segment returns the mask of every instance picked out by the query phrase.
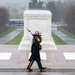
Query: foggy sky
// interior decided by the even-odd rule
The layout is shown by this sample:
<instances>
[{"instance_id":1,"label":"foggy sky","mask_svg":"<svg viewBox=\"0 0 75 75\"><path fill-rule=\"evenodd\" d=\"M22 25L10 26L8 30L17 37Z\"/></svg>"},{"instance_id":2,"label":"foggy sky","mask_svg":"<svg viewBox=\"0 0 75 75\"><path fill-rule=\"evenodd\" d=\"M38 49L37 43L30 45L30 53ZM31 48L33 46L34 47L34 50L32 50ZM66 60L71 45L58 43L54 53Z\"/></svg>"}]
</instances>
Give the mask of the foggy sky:
<instances>
[{"instance_id":1,"label":"foggy sky","mask_svg":"<svg viewBox=\"0 0 75 75\"><path fill-rule=\"evenodd\" d=\"M18 9L19 8L24 8L24 5L27 10L28 6L28 3L32 0L0 0L0 6L3 6L13 8L11 7L16 8ZM75 0L42 0L40 1L45 1L43 2L48 3L50 1L62 1L62 2L66 1L70 2L75 1ZM39 0L38 0L38 1L39 1Z\"/></svg>"},{"instance_id":2,"label":"foggy sky","mask_svg":"<svg viewBox=\"0 0 75 75\"><path fill-rule=\"evenodd\" d=\"M32 1L30 0L0 0L0 7L2 5L7 6L11 5L15 6L13 5L18 5L22 6L22 4L26 6L28 5L28 2ZM42 1L46 2L46 3L50 1L64 1L62 0L40 0ZM38 0L38 1L39 1L39 0Z\"/></svg>"}]
</instances>

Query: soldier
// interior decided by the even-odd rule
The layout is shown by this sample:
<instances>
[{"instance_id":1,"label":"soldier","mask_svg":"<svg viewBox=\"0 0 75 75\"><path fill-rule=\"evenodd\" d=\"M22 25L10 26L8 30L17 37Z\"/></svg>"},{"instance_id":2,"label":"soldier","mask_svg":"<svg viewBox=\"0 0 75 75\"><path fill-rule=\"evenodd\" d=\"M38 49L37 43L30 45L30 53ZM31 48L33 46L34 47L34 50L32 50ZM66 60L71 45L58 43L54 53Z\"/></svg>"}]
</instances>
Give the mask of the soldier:
<instances>
[{"instance_id":1,"label":"soldier","mask_svg":"<svg viewBox=\"0 0 75 75\"><path fill-rule=\"evenodd\" d=\"M33 33L33 37L31 49L31 55L29 59L30 62L29 63L27 67L28 70L31 71L33 70L30 68L32 65L34 61L36 61L38 66L40 70L41 73L42 69L46 69L46 67L42 67L40 56L40 52L41 48L42 48L40 44L42 41L41 35L40 35L38 31L37 32L36 31L34 35Z\"/></svg>"}]
</instances>

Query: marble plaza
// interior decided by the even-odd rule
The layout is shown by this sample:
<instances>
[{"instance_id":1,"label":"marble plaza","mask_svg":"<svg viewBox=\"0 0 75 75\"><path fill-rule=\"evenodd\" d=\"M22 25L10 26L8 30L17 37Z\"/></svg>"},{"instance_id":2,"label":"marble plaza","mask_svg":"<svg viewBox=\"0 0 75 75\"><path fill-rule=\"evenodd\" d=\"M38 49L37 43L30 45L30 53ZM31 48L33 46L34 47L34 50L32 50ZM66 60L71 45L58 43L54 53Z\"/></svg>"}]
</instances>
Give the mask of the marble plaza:
<instances>
[{"instance_id":1,"label":"marble plaza","mask_svg":"<svg viewBox=\"0 0 75 75\"><path fill-rule=\"evenodd\" d=\"M21 50L23 51L18 50L18 45L0 45L0 53L6 53L2 55L3 58L3 56L7 58L9 59L7 59L1 58L1 54L0 56L1 60L0 58L0 75L33 75L31 74L36 75L37 73L37 75L41 74L39 75L51 75L49 74L54 75L75 75L75 46L73 45L57 45L57 49L59 50L51 50L49 51L50 50L45 51L45 50L41 52L46 52L46 60L42 60L43 67L44 66L46 66L47 67L46 72L39 72L39 70L37 66L36 62L34 63L32 67L33 71L34 72L28 73L30 72L27 72L26 68L28 64L28 59L30 51L25 50L27 51Z\"/></svg>"}]
</instances>

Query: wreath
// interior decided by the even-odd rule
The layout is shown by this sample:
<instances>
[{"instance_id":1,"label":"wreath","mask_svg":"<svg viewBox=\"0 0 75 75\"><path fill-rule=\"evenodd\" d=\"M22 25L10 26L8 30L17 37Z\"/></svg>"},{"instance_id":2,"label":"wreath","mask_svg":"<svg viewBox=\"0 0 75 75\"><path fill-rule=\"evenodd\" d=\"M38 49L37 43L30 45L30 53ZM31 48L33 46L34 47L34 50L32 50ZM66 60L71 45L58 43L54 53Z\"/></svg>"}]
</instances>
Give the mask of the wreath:
<instances>
[{"instance_id":1,"label":"wreath","mask_svg":"<svg viewBox=\"0 0 75 75\"><path fill-rule=\"evenodd\" d=\"M40 44L42 41L42 37L40 36L38 36L39 42Z\"/></svg>"}]
</instances>

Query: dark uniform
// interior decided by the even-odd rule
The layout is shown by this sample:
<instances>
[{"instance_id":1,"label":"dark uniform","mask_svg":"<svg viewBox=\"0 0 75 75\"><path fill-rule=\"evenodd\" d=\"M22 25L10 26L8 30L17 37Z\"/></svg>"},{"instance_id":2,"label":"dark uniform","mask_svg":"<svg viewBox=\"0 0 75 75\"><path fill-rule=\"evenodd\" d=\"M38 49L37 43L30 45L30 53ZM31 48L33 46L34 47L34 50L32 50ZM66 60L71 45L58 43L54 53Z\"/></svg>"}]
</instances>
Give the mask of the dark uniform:
<instances>
[{"instance_id":1,"label":"dark uniform","mask_svg":"<svg viewBox=\"0 0 75 75\"><path fill-rule=\"evenodd\" d=\"M39 45L39 42L34 38L33 37L33 41L31 49L31 56L29 60L29 61L33 60L37 61L38 59L40 62L41 58L40 60L40 55L39 51L41 50L41 45Z\"/></svg>"},{"instance_id":2,"label":"dark uniform","mask_svg":"<svg viewBox=\"0 0 75 75\"><path fill-rule=\"evenodd\" d=\"M38 35L34 35L31 48L31 55L29 59L30 62L27 68L27 70L28 68L30 72L31 71L33 70L29 68L32 66L32 65L34 61L36 61L40 70L43 71L41 70L46 68L42 67L40 56L40 52L41 48L40 42L38 40ZM37 38L36 39L36 37L37 37Z\"/></svg>"}]
</instances>

